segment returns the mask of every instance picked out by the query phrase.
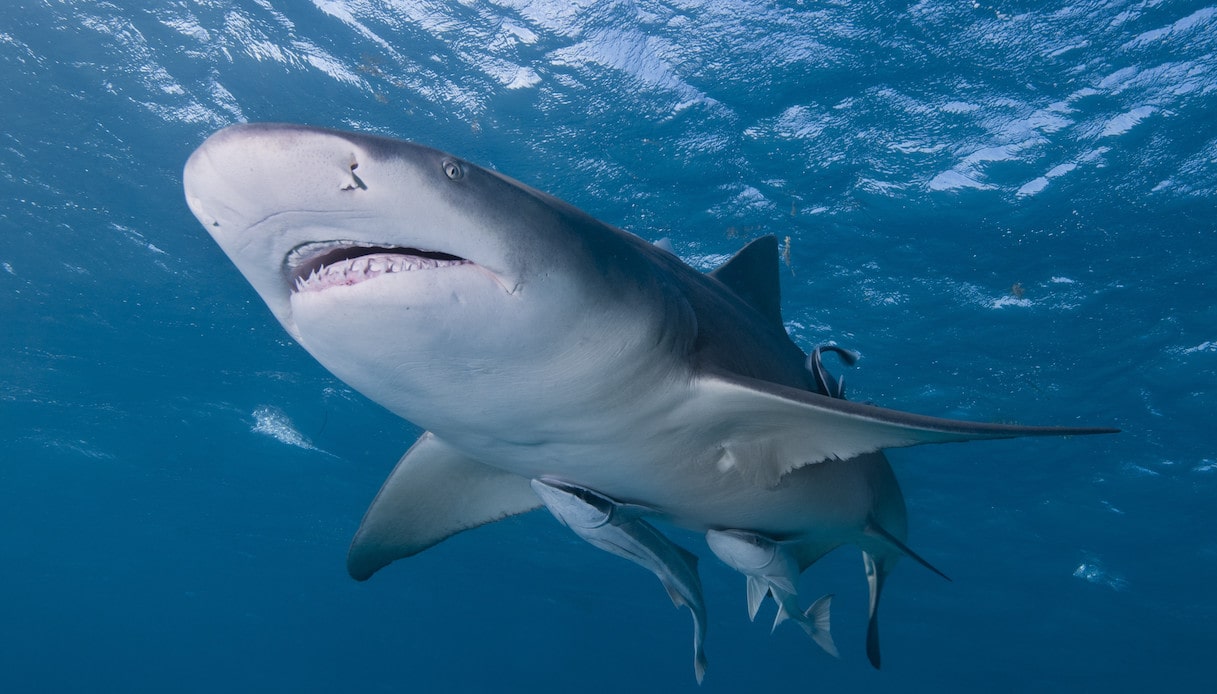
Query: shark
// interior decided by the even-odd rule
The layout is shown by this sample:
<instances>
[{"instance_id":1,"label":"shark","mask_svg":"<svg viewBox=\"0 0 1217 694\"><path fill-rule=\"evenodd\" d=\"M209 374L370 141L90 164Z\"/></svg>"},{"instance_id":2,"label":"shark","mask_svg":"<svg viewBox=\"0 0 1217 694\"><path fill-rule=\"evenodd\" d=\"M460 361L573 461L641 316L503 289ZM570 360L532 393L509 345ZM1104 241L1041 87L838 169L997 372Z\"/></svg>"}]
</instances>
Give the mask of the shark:
<instances>
[{"instance_id":1,"label":"shark","mask_svg":"<svg viewBox=\"0 0 1217 694\"><path fill-rule=\"evenodd\" d=\"M869 588L868 659L879 668L878 607L886 578L904 556L931 567L907 546L908 524L903 496L884 451L895 447L1029 436L1069 436L1110 433L1115 429L969 422L916 414L843 399L843 382L831 380L816 351L811 358L789 337L782 320L777 239L760 236L711 273L698 272L670 251L597 219L558 198L456 156L414 142L292 124L234 124L211 135L190 155L182 175L187 206L291 337L339 380L425 431L398 462L367 509L347 553L347 572L361 581L458 533L545 506L540 491L584 489L605 503L648 509L654 519L690 530L780 542L783 580L766 583L785 592L791 579L833 549L849 544L861 549ZM657 575L696 571L686 556L635 526L585 538L604 540L620 532L642 544ZM548 499L559 521L571 509ZM853 354L835 350L848 364Z\"/></svg>"}]
</instances>

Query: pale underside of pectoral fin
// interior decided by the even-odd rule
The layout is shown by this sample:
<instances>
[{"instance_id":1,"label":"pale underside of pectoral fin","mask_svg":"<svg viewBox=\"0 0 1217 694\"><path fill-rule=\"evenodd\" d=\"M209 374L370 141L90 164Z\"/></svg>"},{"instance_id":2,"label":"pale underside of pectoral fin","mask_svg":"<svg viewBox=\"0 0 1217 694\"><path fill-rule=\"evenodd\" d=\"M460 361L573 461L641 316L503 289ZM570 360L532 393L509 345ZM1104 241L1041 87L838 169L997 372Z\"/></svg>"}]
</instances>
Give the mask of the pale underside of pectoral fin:
<instances>
[{"instance_id":1,"label":"pale underside of pectoral fin","mask_svg":"<svg viewBox=\"0 0 1217 694\"><path fill-rule=\"evenodd\" d=\"M541 505L527 479L483 464L466 457L427 431L402 457L367 510L349 550L347 563L350 576L361 581L395 560L413 555L459 532L532 510Z\"/></svg>"},{"instance_id":2,"label":"pale underside of pectoral fin","mask_svg":"<svg viewBox=\"0 0 1217 694\"><path fill-rule=\"evenodd\" d=\"M1026 426L962 421L925 416L858 403L732 374L707 373L694 382L694 392L682 414L689 421L721 434L721 455L718 464L721 470L737 469L747 478L768 487L777 485L785 474L804 466L831 460L845 460L883 449L924 444L1034 436L1054 436L1114 433L1118 430L1100 428Z\"/></svg>"},{"instance_id":3,"label":"pale underside of pectoral fin","mask_svg":"<svg viewBox=\"0 0 1217 694\"><path fill-rule=\"evenodd\" d=\"M767 582L758 576L749 575L746 582L748 614L751 621L755 621L756 616L762 603L769 593L769 586Z\"/></svg>"}]
</instances>

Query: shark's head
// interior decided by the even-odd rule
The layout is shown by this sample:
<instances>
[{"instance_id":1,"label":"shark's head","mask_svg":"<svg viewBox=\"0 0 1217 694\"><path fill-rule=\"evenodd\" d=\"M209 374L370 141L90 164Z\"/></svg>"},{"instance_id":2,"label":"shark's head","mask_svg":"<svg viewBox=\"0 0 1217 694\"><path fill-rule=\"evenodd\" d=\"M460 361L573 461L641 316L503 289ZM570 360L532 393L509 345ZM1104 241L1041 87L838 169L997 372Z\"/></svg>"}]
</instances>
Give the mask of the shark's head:
<instances>
[{"instance_id":1,"label":"shark's head","mask_svg":"<svg viewBox=\"0 0 1217 694\"><path fill-rule=\"evenodd\" d=\"M213 135L189 158L183 177L190 209L259 294L285 329L332 372L386 407L426 427L446 396L473 412L507 406L498 390L516 388L514 406L532 394L518 391L541 378L553 390L580 388L580 374L604 367L603 359L629 360L632 351L662 341L691 340L690 319L651 262L641 262L642 255L662 253L544 193L440 151L407 142L292 125L252 124L231 126ZM459 377L467 392L444 394ZM560 393L536 393L561 407Z\"/></svg>"}]
</instances>

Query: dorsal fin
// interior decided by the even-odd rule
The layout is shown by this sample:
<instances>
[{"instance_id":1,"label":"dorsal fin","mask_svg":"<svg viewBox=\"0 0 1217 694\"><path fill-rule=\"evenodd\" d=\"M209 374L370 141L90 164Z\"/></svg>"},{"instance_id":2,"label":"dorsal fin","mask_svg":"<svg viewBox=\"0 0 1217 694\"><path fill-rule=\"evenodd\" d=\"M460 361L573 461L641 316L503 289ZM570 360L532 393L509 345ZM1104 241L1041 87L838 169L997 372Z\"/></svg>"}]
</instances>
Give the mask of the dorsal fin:
<instances>
[{"instance_id":1,"label":"dorsal fin","mask_svg":"<svg viewBox=\"0 0 1217 694\"><path fill-rule=\"evenodd\" d=\"M720 281L761 314L778 325L782 325L779 274L778 241L774 235L767 235L756 239L745 246L723 265L711 272L710 276Z\"/></svg>"},{"instance_id":2,"label":"dorsal fin","mask_svg":"<svg viewBox=\"0 0 1217 694\"><path fill-rule=\"evenodd\" d=\"M669 237L664 237L653 242L653 245L658 248L674 255L678 255L672 242Z\"/></svg>"}]
</instances>

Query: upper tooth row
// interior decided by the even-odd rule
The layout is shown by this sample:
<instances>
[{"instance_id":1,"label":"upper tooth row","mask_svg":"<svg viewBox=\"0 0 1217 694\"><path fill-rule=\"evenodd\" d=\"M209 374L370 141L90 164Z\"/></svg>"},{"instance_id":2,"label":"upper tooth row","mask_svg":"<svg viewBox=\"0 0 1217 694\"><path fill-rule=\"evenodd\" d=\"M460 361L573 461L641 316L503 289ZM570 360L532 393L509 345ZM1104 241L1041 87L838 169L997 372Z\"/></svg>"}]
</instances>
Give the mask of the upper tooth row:
<instances>
[{"instance_id":1,"label":"upper tooth row","mask_svg":"<svg viewBox=\"0 0 1217 694\"><path fill-rule=\"evenodd\" d=\"M339 279L351 274L372 275L435 268L469 262L462 260L438 260L418 257L390 259L372 256L374 257L360 258L337 264L313 269L306 279L296 278L296 288L300 288L322 276L328 279Z\"/></svg>"}]
</instances>

